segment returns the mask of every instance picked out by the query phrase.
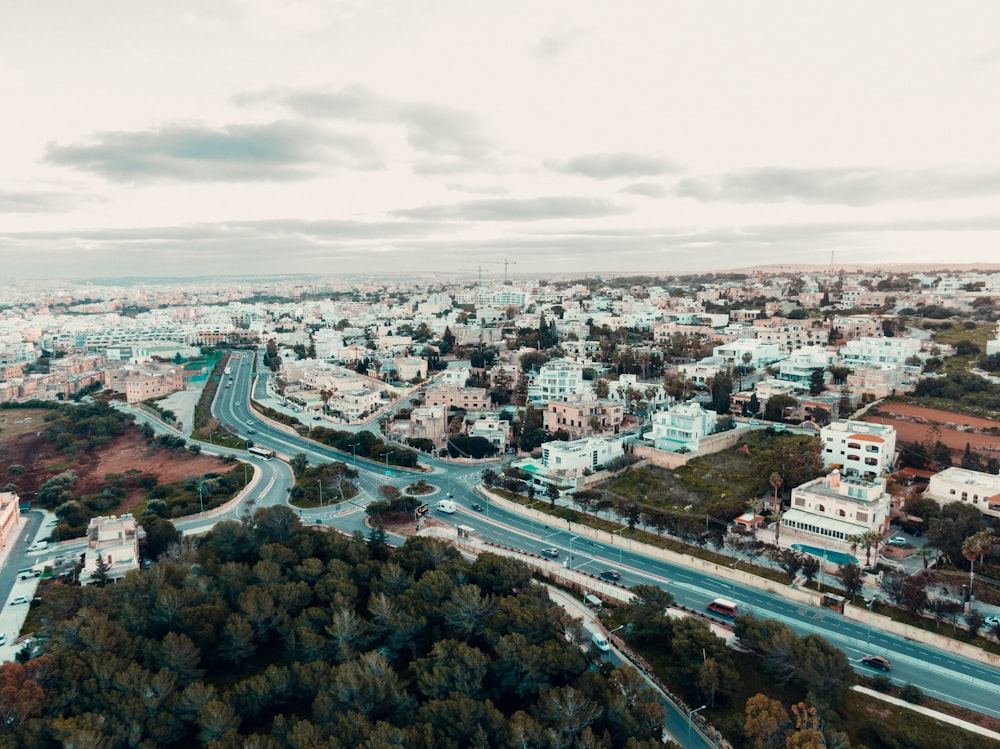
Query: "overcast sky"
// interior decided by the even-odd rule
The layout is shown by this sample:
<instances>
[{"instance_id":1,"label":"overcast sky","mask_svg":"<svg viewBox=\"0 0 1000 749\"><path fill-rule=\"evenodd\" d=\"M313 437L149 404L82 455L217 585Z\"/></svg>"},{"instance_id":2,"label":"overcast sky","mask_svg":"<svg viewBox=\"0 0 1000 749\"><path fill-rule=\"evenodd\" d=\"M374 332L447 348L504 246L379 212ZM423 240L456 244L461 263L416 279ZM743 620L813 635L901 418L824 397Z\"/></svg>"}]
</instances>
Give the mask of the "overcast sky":
<instances>
[{"instance_id":1,"label":"overcast sky","mask_svg":"<svg viewBox=\"0 0 1000 749\"><path fill-rule=\"evenodd\" d=\"M507 258L511 275L627 271L654 273L798 263L859 263L1000 261L1000 2L774 2L523 0L170 0L35 0L5 3L0 13L0 101L4 101L0 162L0 277L454 271L500 278Z\"/></svg>"}]
</instances>

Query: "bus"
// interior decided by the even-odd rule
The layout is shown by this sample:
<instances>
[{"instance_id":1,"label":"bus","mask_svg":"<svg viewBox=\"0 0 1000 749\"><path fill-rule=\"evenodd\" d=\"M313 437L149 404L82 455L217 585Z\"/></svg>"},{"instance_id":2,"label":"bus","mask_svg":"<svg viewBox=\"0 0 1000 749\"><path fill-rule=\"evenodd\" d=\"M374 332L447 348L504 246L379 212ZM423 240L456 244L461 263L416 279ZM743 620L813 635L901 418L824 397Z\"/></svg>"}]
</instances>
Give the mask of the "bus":
<instances>
[{"instance_id":1,"label":"bus","mask_svg":"<svg viewBox=\"0 0 1000 749\"><path fill-rule=\"evenodd\" d=\"M707 604L706 608L714 613L729 617L735 617L737 614L737 603L725 599L717 598Z\"/></svg>"},{"instance_id":2,"label":"bus","mask_svg":"<svg viewBox=\"0 0 1000 749\"><path fill-rule=\"evenodd\" d=\"M257 446L251 446L248 451L250 454L266 460L272 459L275 455L274 451Z\"/></svg>"}]
</instances>

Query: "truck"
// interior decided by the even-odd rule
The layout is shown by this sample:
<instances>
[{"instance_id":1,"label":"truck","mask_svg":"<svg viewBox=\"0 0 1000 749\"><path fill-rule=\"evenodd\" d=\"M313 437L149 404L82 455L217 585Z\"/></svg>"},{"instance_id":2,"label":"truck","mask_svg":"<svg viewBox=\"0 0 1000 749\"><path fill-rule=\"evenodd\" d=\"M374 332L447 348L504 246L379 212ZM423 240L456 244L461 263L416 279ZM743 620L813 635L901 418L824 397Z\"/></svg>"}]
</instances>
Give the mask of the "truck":
<instances>
[{"instance_id":1,"label":"truck","mask_svg":"<svg viewBox=\"0 0 1000 749\"><path fill-rule=\"evenodd\" d=\"M456 511L456 504L453 500L447 499L436 502L435 509L444 513L451 514Z\"/></svg>"}]
</instances>

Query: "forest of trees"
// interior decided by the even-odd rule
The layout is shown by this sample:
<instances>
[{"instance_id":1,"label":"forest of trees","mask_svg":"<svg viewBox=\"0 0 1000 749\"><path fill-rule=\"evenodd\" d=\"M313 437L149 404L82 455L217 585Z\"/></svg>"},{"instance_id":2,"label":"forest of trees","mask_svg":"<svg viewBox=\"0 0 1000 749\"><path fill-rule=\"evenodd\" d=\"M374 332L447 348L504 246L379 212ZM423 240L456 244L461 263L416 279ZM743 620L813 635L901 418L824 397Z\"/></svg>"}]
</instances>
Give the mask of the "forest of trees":
<instances>
[{"instance_id":1,"label":"forest of trees","mask_svg":"<svg viewBox=\"0 0 1000 749\"><path fill-rule=\"evenodd\" d=\"M657 696L628 668L594 670L580 643L588 639L576 621L567 617L521 563L486 553L470 563L454 549L434 539L413 538L397 551L387 546L383 534L349 537L301 526L295 512L284 506L258 510L251 521L222 521L197 548L189 544L173 546L149 571L133 573L116 585L100 588L52 584L31 611L41 652L0 666L4 719L0 741L4 747L373 747L441 748L546 746L661 747L662 706Z\"/></svg>"}]
</instances>

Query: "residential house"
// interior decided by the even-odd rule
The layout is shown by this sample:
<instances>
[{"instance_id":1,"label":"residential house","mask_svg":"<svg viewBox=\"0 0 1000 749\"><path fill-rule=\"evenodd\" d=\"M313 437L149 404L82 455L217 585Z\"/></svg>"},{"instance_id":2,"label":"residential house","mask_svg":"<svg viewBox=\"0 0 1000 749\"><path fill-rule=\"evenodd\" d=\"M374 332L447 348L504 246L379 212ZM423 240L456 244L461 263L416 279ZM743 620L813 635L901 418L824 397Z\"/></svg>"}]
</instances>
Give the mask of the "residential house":
<instances>
[{"instance_id":1,"label":"residential house","mask_svg":"<svg viewBox=\"0 0 1000 749\"><path fill-rule=\"evenodd\" d=\"M591 393L569 396L561 400L548 401L543 419L546 430L553 433L561 429L569 433L572 439L577 439L611 431L617 434L624 419L624 405L619 402L599 399Z\"/></svg>"},{"instance_id":2,"label":"residential house","mask_svg":"<svg viewBox=\"0 0 1000 749\"><path fill-rule=\"evenodd\" d=\"M826 467L839 467L843 476L866 476L872 478L890 472L895 459L896 435L894 426L865 422L839 419L822 428L820 433L822 456Z\"/></svg>"},{"instance_id":3,"label":"residential house","mask_svg":"<svg viewBox=\"0 0 1000 749\"><path fill-rule=\"evenodd\" d=\"M102 558L107 568L106 573L108 581L115 581L123 577L129 571L139 569L139 528L135 519L130 513L120 516L104 516L91 518L87 531L87 547L84 560L84 567L80 574L80 585L86 585L93 582L98 569L98 560Z\"/></svg>"},{"instance_id":4,"label":"residential house","mask_svg":"<svg viewBox=\"0 0 1000 749\"><path fill-rule=\"evenodd\" d=\"M853 537L859 537L868 532L885 533L889 527L890 496L886 489L886 480L882 477L870 482L859 479L841 476L840 471L834 470L829 475L805 483L793 489L791 496L791 507L781 515L781 526L847 546L851 544Z\"/></svg>"},{"instance_id":5,"label":"residential house","mask_svg":"<svg viewBox=\"0 0 1000 749\"><path fill-rule=\"evenodd\" d=\"M959 502L972 505L985 515L1000 517L1000 476L956 467L950 467L932 476L924 496L934 500L941 506L955 502Z\"/></svg>"}]
</instances>

